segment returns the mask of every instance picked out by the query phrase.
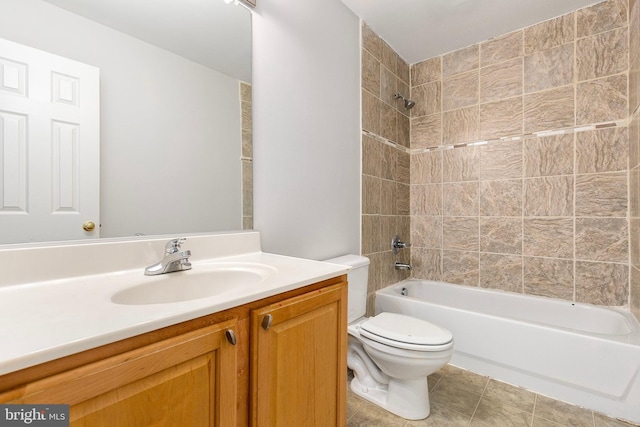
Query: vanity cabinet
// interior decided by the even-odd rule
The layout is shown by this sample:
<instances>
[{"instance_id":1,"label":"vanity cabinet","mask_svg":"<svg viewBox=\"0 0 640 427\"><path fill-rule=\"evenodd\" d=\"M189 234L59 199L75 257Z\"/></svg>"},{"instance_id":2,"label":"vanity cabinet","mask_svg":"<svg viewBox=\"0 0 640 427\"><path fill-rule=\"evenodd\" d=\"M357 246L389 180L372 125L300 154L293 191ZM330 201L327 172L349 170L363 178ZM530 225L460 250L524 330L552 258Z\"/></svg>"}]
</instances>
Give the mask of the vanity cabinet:
<instances>
[{"instance_id":1,"label":"vanity cabinet","mask_svg":"<svg viewBox=\"0 0 640 427\"><path fill-rule=\"evenodd\" d=\"M182 427L223 426L344 426L346 422L346 359L347 291L346 276L341 276L298 289L130 338L5 375L0 377L0 403L70 404L71 426L178 426Z\"/></svg>"}]
</instances>

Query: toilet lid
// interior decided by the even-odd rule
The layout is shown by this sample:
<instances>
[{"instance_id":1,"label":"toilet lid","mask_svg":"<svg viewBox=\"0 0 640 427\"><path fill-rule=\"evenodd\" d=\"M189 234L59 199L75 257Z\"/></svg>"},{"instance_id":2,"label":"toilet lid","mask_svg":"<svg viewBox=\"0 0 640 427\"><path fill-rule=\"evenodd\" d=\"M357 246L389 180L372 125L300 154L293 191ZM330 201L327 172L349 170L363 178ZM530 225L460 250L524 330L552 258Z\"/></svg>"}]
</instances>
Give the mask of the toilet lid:
<instances>
[{"instance_id":1,"label":"toilet lid","mask_svg":"<svg viewBox=\"0 0 640 427\"><path fill-rule=\"evenodd\" d=\"M384 312L369 319L360 325L361 334L372 340L376 340L376 336L385 339L385 343L390 340L400 343L429 346L446 344L452 341L453 337L450 331L428 322L412 317L395 313Z\"/></svg>"}]
</instances>

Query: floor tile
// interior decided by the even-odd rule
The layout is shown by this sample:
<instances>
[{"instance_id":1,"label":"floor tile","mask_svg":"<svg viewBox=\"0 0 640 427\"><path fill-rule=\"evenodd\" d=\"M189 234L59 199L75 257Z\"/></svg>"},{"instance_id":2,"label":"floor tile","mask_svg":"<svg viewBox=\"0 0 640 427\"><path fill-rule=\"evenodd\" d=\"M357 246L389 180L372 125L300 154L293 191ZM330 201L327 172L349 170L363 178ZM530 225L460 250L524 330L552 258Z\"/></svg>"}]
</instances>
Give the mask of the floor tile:
<instances>
[{"instance_id":1,"label":"floor tile","mask_svg":"<svg viewBox=\"0 0 640 427\"><path fill-rule=\"evenodd\" d=\"M552 399L544 396L538 395L536 401L534 413L535 418L540 418L558 423L561 425L569 427L594 427L593 415L592 411Z\"/></svg>"}]
</instances>

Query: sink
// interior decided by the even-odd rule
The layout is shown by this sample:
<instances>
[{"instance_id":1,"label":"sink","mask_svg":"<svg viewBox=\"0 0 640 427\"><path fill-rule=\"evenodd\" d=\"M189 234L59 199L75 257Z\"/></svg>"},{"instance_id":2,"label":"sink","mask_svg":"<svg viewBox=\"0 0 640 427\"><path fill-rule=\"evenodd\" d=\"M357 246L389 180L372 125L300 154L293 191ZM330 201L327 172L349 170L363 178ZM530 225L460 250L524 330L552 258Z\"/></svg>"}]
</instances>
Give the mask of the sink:
<instances>
[{"instance_id":1,"label":"sink","mask_svg":"<svg viewBox=\"0 0 640 427\"><path fill-rule=\"evenodd\" d=\"M202 264L194 264L191 270L165 274L156 276L142 276L131 286L112 295L111 301L117 304L130 305L141 305L175 303L217 296L233 292L241 292L256 285L277 272L275 268L261 264L245 263L204 263Z\"/></svg>"}]
</instances>

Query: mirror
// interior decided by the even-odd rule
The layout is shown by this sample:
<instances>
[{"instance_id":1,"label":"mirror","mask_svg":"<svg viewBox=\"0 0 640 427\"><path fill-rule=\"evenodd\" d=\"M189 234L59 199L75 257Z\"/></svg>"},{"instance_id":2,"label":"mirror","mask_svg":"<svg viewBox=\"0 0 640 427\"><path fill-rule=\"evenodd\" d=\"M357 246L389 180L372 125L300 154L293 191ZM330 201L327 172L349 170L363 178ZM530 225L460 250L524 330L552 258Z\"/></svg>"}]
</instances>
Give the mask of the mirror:
<instances>
[{"instance_id":1,"label":"mirror","mask_svg":"<svg viewBox=\"0 0 640 427\"><path fill-rule=\"evenodd\" d=\"M0 38L5 39L99 68L100 118L100 237L192 233L252 228L251 203L251 12L242 5L227 4L221 0L44 0L0 0ZM23 241L46 241L47 237L33 236ZM0 223L3 218L0 205Z\"/></svg>"}]
</instances>

